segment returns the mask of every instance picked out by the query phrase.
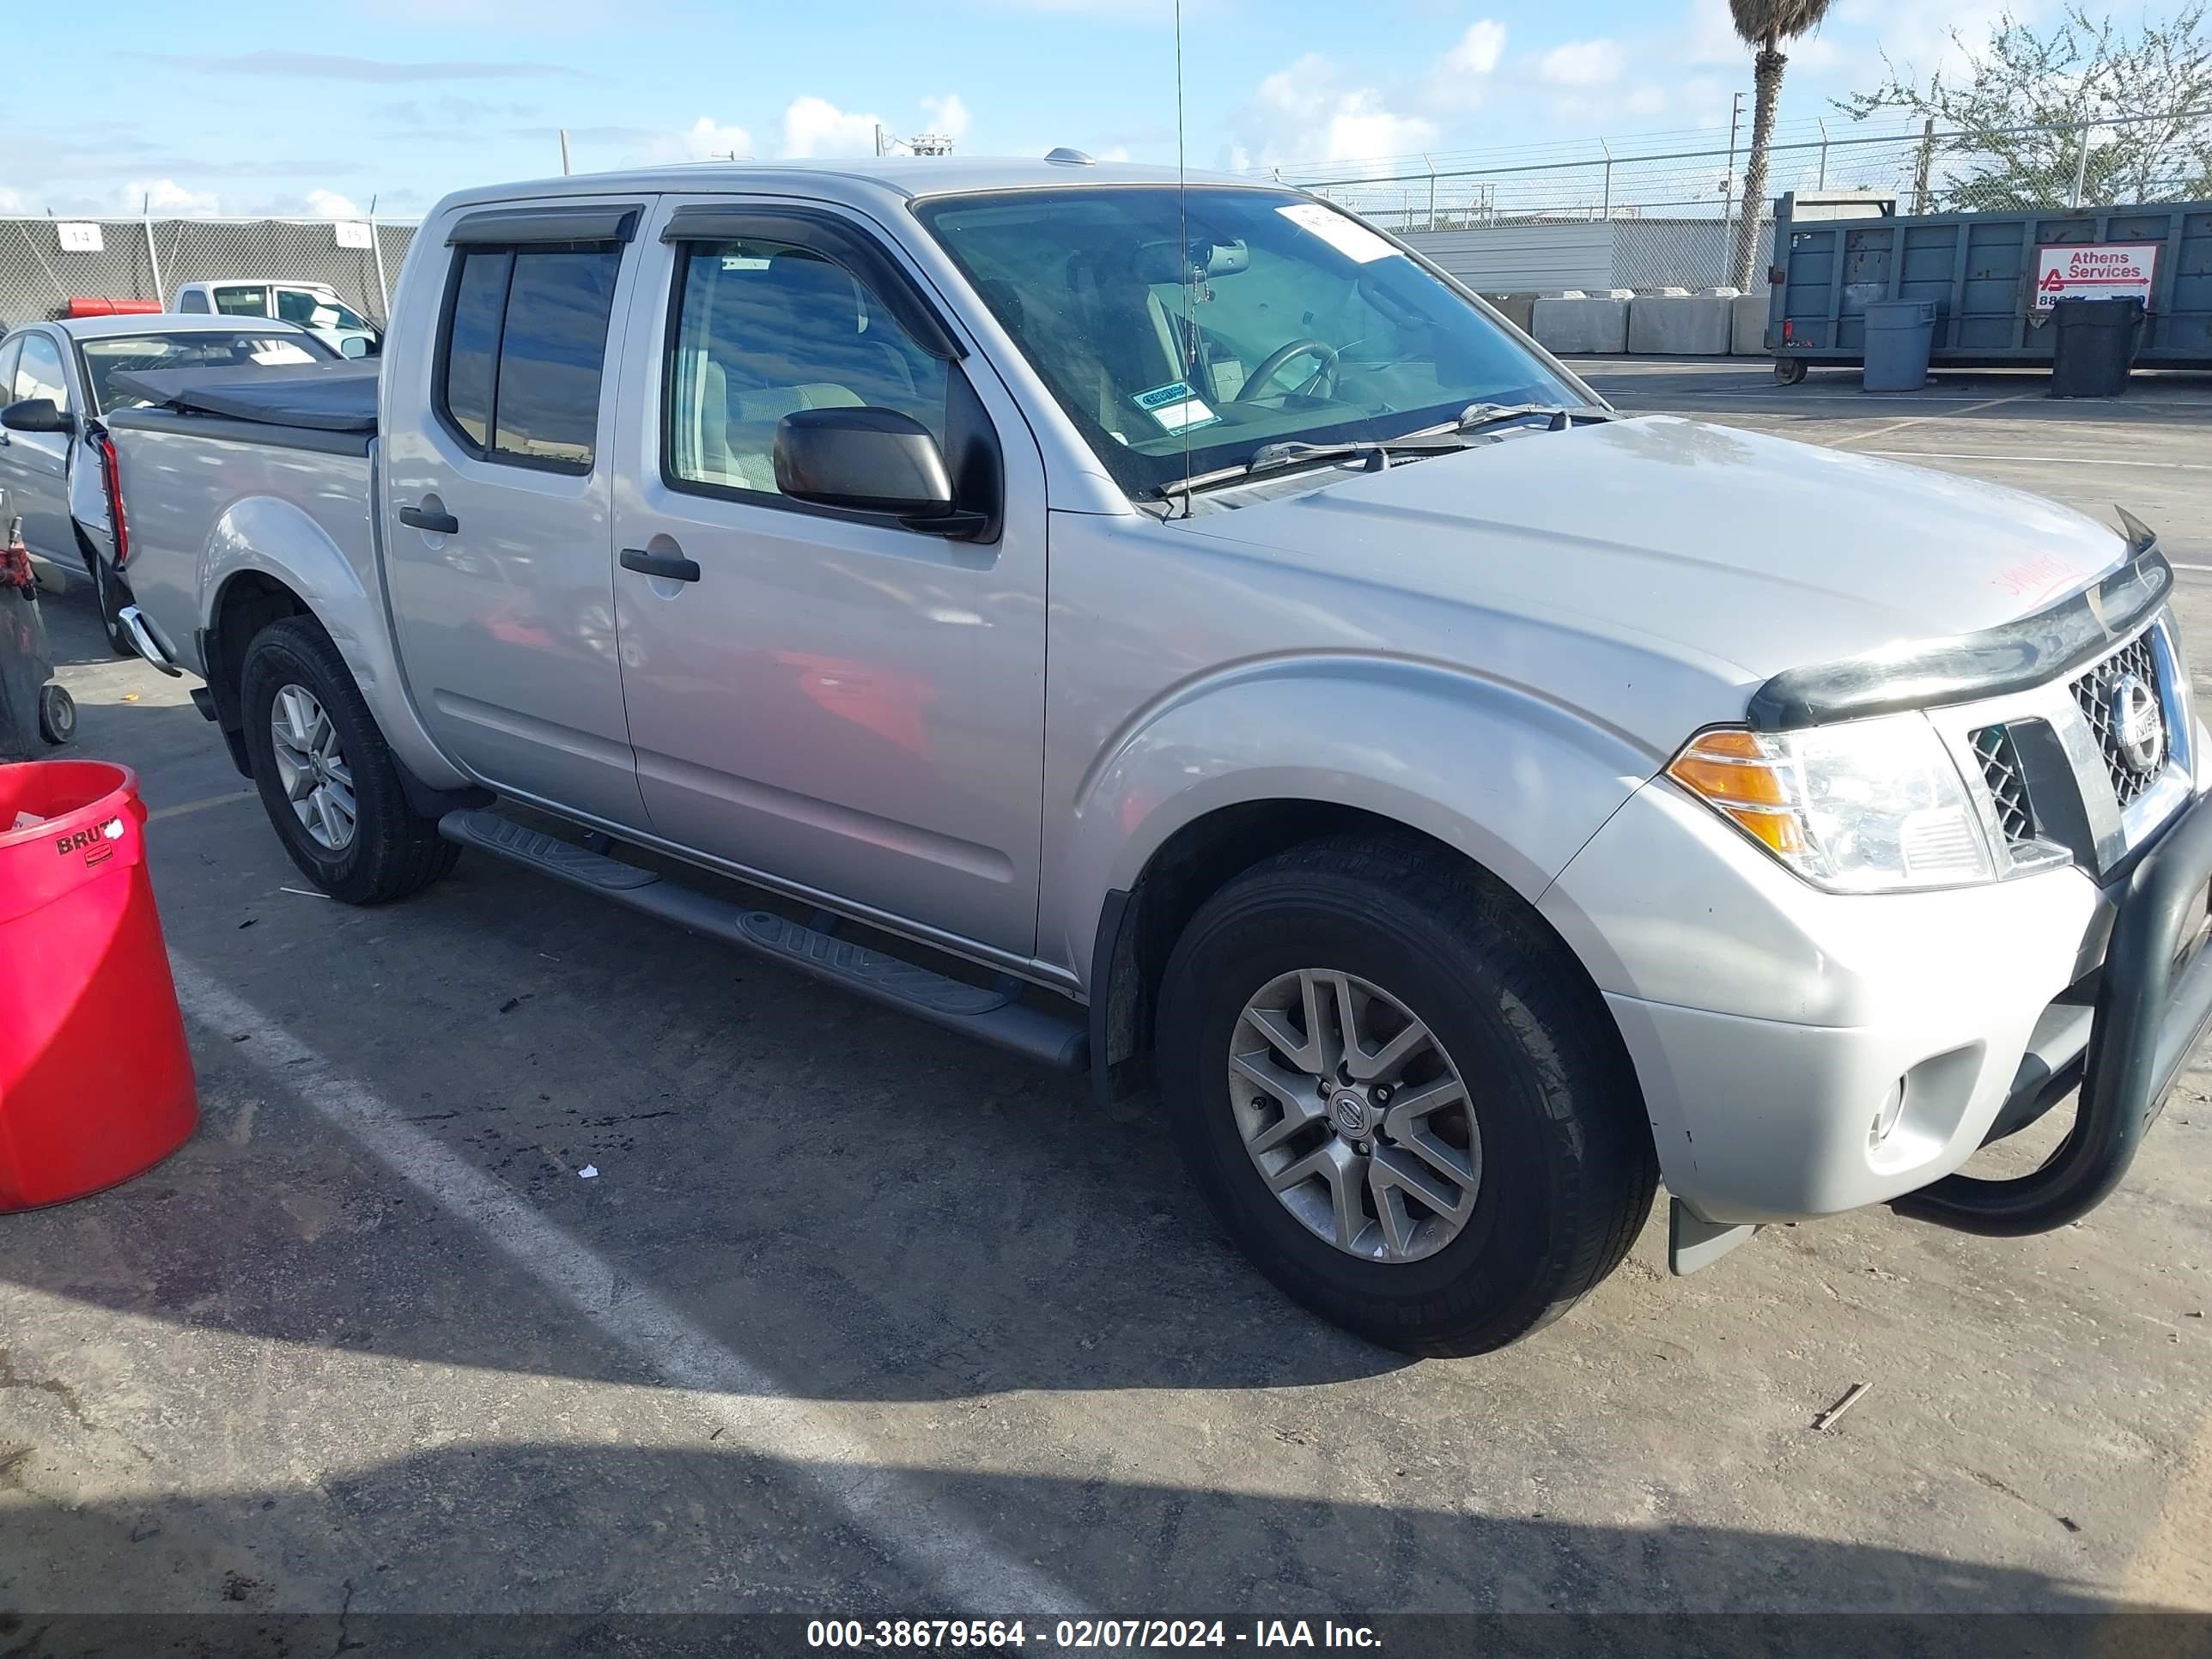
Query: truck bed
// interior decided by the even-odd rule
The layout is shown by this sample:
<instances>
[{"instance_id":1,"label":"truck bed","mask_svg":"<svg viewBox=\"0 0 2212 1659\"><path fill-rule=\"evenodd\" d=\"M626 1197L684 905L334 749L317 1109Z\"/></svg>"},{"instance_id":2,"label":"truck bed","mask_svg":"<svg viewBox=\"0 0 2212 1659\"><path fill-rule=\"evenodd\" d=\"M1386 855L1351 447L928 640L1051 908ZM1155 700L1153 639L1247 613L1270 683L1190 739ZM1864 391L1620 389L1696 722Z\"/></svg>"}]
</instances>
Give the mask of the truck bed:
<instances>
[{"instance_id":1,"label":"truck bed","mask_svg":"<svg viewBox=\"0 0 2212 1659\"><path fill-rule=\"evenodd\" d=\"M175 430L341 453L364 453L378 427L378 371L374 363L344 359L295 369L161 369L118 373L113 378L116 387L150 400L151 407L112 411L110 427Z\"/></svg>"},{"instance_id":2,"label":"truck bed","mask_svg":"<svg viewBox=\"0 0 2212 1659\"><path fill-rule=\"evenodd\" d=\"M325 624L343 641L386 638L372 514L377 380L374 371L349 362L300 374L258 371L244 379L222 370L163 370L115 376L155 406L112 410L105 419L115 447L131 547L125 574L142 614L172 659L202 673L201 641L225 580L250 569L318 599ZM353 663L364 678L392 669L380 651L377 660Z\"/></svg>"}]
</instances>

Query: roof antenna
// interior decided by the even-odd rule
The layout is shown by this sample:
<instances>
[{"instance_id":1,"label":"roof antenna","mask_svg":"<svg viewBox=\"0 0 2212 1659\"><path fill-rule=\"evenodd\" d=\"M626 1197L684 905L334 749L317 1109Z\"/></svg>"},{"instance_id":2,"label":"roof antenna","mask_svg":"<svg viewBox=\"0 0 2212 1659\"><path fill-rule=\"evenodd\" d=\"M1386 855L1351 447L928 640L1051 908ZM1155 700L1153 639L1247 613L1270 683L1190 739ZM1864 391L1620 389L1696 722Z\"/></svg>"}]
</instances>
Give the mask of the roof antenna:
<instances>
[{"instance_id":1,"label":"roof antenna","mask_svg":"<svg viewBox=\"0 0 2212 1659\"><path fill-rule=\"evenodd\" d=\"M1182 325L1180 352L1186 390L1185 416L1188 416L1188 400L1195 398L1194 343L1192 248L1188 235L1181 0L1175 0L1174 13L1180 265L1183 291ZM1182 428L1185 494L1183 518L1192 517L1191 454L1191 422L1186 417Z\"/></svg>"}]
</instances>

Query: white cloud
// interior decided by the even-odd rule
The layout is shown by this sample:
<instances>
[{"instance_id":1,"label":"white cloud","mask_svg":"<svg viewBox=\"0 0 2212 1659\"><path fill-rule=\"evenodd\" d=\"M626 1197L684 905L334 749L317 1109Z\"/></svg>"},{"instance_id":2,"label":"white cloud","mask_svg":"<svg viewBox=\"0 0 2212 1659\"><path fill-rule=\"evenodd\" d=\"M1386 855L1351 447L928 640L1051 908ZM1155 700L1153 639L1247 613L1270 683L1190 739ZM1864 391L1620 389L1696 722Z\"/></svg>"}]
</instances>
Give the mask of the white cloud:
<instances>
[{"instance_id":1,"label":"white cloud","mask_svg":"<svg viewBox=\"0 0 2212 1659\"><path fill-rule=\"evenodd\" d=\"M309 190L306 197L307 212L312 216L337 220L358 220L366 216L352 199L343 194L319 187Z\"/></svg>"},{"instance_id":2,"label":"white cloud","mask_svg":"<svg viewBox=\"0 0 2212 1659\"><path fill-rule=\"evenodd\" d=\"M1473 23L1437 64L1422 87L1421 102L1441 112L1463 112L1472 111L1482 102L1490 78L1502 59L1508 35L1504 25L1486 17Z\"/></svg>"},{"instance_id":3,"label":"white cloud","mask_svg":"<svg viewBox=\"0 0 2212 1659\"><path fill-rule=\"evenodd\" d=\"M971 112L958 94L951 94L941 98L924 97L920 104L927 117L930 131L958 141L965 137L972 123Z\"/></svg>"},{"instance_id":4,"label":"white cloud","mask_svg":"<svg viewBox=\"0 0 2212 1659\"><path fill-rule=\"evenodd\" d=\"M0 214L13 216L27 215L31 211L27 199L19 191L10 187L0 186Z\"/></svg>"},{"instance_id":5,"label":"white cloud","mask_svg":"<svg viewBox=\"0 0 2212 1659\"><path fill-rule=\"evenodd\" d=\"M1438 129L1431 120L1392 111L1376 88L1343 87L1334 65L1322 54L1309 53L1261 81L1252 100L1232 118L1242 143L1231 152L1234 159L1266 167L1288 162L1351 161L1415 154L1435 145Z\"/></svg>"},{"instance_id":6,"label":"white cloud","mask_svg":"<svg viewBox=\"0 0 2212 1659\"><path fill-rule=\"evenodd\" d=\"M1451 74L1480 76L1491 75L1501 59L1508 36L1504 24L1486 17L1473 23L1443 59L1442 68Z\"/></svg>"},{"instance_id":7,"label":"white cloud","mask_svg":"<svg viewBox=\"0 0 2212 1659\"><path fill-rule=\"evenodd\" d=\"M1619 79L1626 66L1626 54L1618 42L1603 38L1589 40L1566 43L1546 52L1538 62L1539 78L1553 86L1583 88L1606 86Z\"/></svg>"},{"instance_id":8,"label":"white cloud","mask_svg":"<svg viewBox=\"0 0 2212 1659\"><path fill-rule=\"evenodd\" d=\"M701 116L680 138L684 160L700 161L735 157L747 160L753 153L753 141L746 129L734 124L720 123L708 116Z\"/></svg>"},{"instance_id":9,"label":"white cloud","mask_svg":"<svg viewBox=\"0 0 2212 1659\"><path fill-rule=\"evenodd\" d=\"M221 210L218 198L212 193L190 191L167 178L153 180L129 180L118 191L126 212L137 214L143 207L155 216L184 217L213 217Z\"/></svg>"},{"instance_id":10,"label":"white cloud","mask_svg":"<svg viewBox=\"0 0 2212 1659\"><path fill-rule=\"evenodd\" d=\"M1668 94L1663 88L1656 84L1646 83L1634 88L1619 100L1618 106L1624 114L1642 117L1654 116L1663 112L1668 106Z\"/></svg>"},{"instance_id":11,"label":"white cloud","mask_svg":"<svg viewBox=\"0 0 2212 1659\"><path fill-rule=\"evenodd\" d=\"M877 127L884 124L874 113L845 112L819 96L808 95L793 100L783 113L781 153L786 158L799 159L821 156L870 155L875 152Z\"/></svg>"},{"instance_id":12,"label":"white cloud","mask_svg":"<svg viewBox=\"0 0 2212 1659\"><path fill-rule=\"evenodd\" d=\"M1102 161L1113 162L1127 162L1132 159L1129 149L1125 145L1117 145L1096 152L1096 159Z\"/></svg>"}]
</instances>

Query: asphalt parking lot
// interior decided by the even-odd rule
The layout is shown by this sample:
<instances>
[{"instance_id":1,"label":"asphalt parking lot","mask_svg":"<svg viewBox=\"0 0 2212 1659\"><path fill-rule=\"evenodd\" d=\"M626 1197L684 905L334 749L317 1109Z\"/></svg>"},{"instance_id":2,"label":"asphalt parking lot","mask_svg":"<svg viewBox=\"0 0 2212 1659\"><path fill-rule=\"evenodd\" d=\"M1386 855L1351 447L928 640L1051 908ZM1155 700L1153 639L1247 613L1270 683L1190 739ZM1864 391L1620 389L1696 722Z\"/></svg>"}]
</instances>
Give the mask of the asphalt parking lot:
<instances>
[{"instance_id":1,"label":"asphalt parking lot","mask_svg":"<svg viewBox=\"0 0 2212 1659\"><path fill-rule=\"evenodd\" d=\"M80 748L140 771L156 880L203 1083L200 1133L155 1172L106 1195L0 1222L0 1609L269 1613L995 1611L1235 1614L1407 1610L2094 1613L2125 1606L2212 1610L2212 1073L2191 1072L2122 1192L2082 1224L2023 1242L1968 1238L1873 1212L1767 1233L1704 1274L1666 1276L1662 1205L1625 1267L1565 1322L1480 1360L1411 1362L1334 1332L1277 1297L1212 1231L1146 1109L1098 1114L1082 1087L478 858L413 902L356 911L308 892L180 684L107 655L82 586L46 610L82 719ZM2180 573L2184 627L2212 638L2212 378L2146 380L2117 404L2051 404L2037 376L1944 376L1925 394L1869 398L1844 374L1777 387L1761 363L1582 364L1607 397L2038 489L2107 519L2118 501L2159 528ZM2027 1160L2056 1138L2049 1124L1989 1157ZM1832 1430L1814 1420L1858 1382L1870 1389Z\"/></svg>"}]
</instances>

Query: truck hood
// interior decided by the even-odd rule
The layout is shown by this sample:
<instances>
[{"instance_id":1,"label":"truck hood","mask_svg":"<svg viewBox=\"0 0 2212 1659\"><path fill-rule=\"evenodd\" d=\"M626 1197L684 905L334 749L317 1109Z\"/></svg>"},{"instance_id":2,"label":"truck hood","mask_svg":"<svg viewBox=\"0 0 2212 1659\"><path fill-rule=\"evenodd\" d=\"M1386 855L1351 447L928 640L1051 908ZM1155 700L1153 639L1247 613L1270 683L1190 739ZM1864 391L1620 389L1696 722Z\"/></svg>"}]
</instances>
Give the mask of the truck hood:
<instances>
[{"instance_id":1,"label":"truck hood","mask_svg":"<svg viewBox=\"0 0 2212 1659\"><path fill-rule=\"evenodd\" d=\"M1186 520L1194 534L1237 543L1243 552L1582 635L1699 672L1742 692L1784 670L1847 659L1895 644L1984 629L2056 604L2118 565L2128 550L2119 532L2037 496L1933 471L1669 416L1639 416L1553 433L1534 430L1464 452L1369 473L1324 473L1322 487ZM1708 719L1740 717L1741 696Z\"/></svg>"}]
</instances>

